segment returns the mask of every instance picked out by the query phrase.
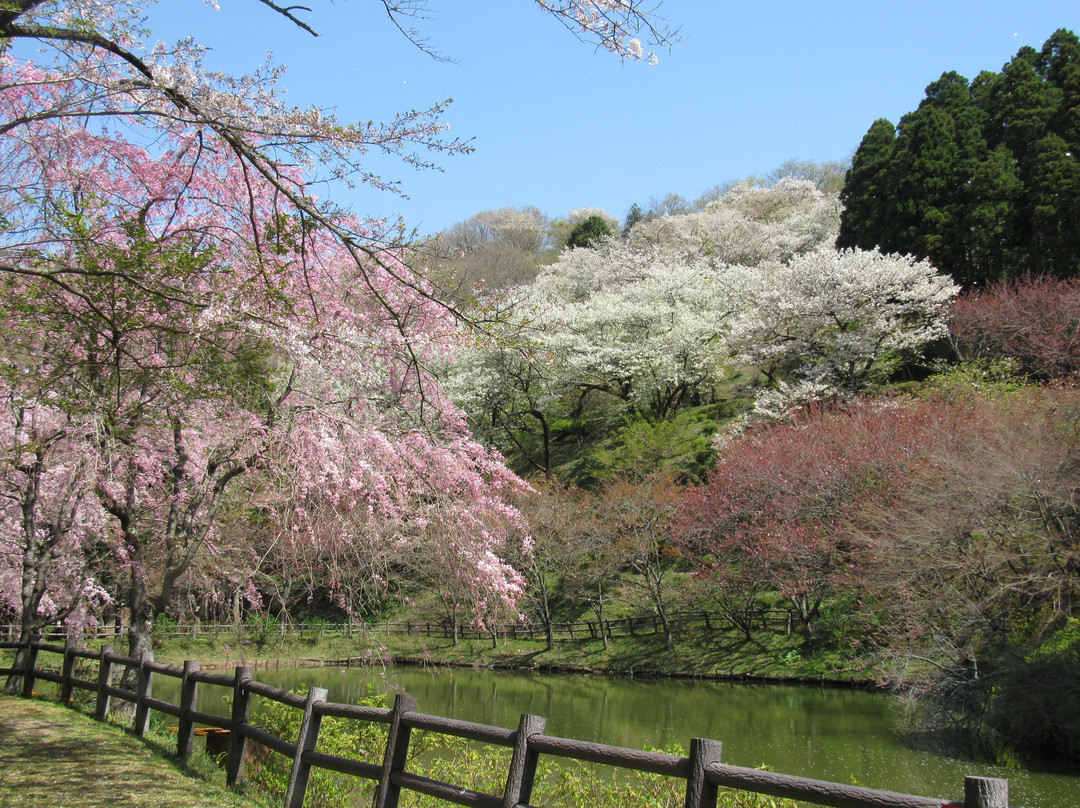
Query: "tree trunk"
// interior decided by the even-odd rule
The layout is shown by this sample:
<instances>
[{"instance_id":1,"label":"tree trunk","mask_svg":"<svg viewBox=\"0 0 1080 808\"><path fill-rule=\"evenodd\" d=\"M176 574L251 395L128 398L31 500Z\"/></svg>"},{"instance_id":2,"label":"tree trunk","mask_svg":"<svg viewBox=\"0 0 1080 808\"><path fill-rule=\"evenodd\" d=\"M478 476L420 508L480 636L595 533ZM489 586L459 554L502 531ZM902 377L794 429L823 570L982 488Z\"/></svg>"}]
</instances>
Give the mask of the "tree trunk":
<instances>
[{"instance_id":1,"label":"tree trunk","mask_svg":"<svg viewBox=\"0 0 1080 808\"><path fill-rule=\"evenodd\" d=\"M674 646L672 630L666 606L663 587L662 570L657 559L654 566L651 560L643 566L643 572L650 596L653 602L655 611L661 623L664 639L665 649L669 651L673 650Z\"/></svg>"},{"instance_id":2,"label":"tree trunk","mask_svg":"<svg viewBox=\"0 0 1080 808\"><path fill-rule=\"evenodd\" d=\"M554 639L552 623L552 618L550 606L550 599L546 579L542 571L536 570L534 577L537 581L537 587L539 591L539 603L541 620L544 628L546 641L546 650L549 651L553 650L554 644Z\"/></svg>"},{"instance_id":3,"label":"tree trunk","mask_svg":"<svg viewBox=\"0 0 1080 808\"><path fill-rule=\"evenodd\" d=\"M598 595L596 599L590 599L589 604L597 620L598 627L604 651L608 649L608 637L603 618L603 607L604 609L602 583L598 583Z\"/></svg>"},{"instance_id":4,"label":"tree trunk","mask_svg":"<svg viewBox=\"0 0 1080 808\"><path fill-rule=\"evenodd\" d=\"M13 667L17 669L24 668L27 663L29 656L29 643L32 639L32 635L28 635L19 638L20 644L16 650ZM23 687L23 676L16 674L11 674L6 681L6 692L11 695L20 695Z\"/></svg>"},{"instance_id":5,"label":"tree trunk","mask_svg":"<svg viewBox=\"0 0 1080 808\"><path fill-rule=\"evenodd\" d=\"M803 637L803 644L807 646L811 645L814 639L812 622L818 615L822 599L818 598L811 604L809 595L802 594L793 596L789 599L795 608L800 620Z\"/></svg>"},{"instance_id":6,"label":"tree trunk","mask_svg":"<svg viewBox=\"0 0 1080 808\"><path fill-rule=\"evenodd\" d=\"M130 621L128 637L128 656L141 660L143 653L153 653L153 627L154 617L152 605L145 582L137 571L137 565L132 565L130 597ZM127 667L121 686L126 689L134 690L136 685L137 671Z\"/></svg>"},{"instance_id":7,"label":"tree trunk","mask_svg":"<svg viewBox=\"0 0 1080 808\"><path fill-rule=\"evenodd\" d=\"M674 647L673 636L670 623L665 613L661 614L661 621L663 630L665 649L669 651L673 650Z\"/></svg>"}]
</instances>

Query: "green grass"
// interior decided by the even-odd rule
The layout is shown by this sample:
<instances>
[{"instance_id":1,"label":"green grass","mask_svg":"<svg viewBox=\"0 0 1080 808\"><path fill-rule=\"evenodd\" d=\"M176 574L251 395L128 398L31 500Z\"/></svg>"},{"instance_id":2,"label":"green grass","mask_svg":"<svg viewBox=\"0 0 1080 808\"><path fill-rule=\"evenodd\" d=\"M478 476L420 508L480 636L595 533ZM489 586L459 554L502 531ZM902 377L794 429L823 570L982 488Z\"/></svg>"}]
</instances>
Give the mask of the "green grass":
<instances>
[{"instance_id":1,"label":"green grass","mask_svg":"<svg viewBox=\"0 0 1080 808\"><path fill-rule=\"evenodd\" d=\"M98 721L75 709L37 699L28 700L0 694L0 808L41 808L111 808L115 806L142 808L265 808L269 803L225 789L223 774L202 751L186 763L167 752L170 736L158 734L141 739L114 724Z\"/></svg>"},{"instance_id":2,"label":"green grass","mask_svg":"<svg viewBox=\"0 0 1080 808\"><path fill-rule=\"evenodd\" d=\"M272 665L302 664L305 660L341 660L374 656L436 664L471 665L526 669L580 670L613 674L774 678L853 681L869 678L866 668L843 648L804 649L799 635L786 636L782 631L758 631L748 643L740 632L694 625L676 633L674 650L666 651L660 634L613 637L605 650L600 639L560 639L549 652L543 640L503 637L494 647L490 637L461 639L457 645L446 639L418 635L371 633L350 638L336 634L301 640L293 636L259 645L229 637L176 638L161 645L154 655L160 661L177 664L186 659L198 659L204 666L249 664Z\"/></svg>"}]
</instances>

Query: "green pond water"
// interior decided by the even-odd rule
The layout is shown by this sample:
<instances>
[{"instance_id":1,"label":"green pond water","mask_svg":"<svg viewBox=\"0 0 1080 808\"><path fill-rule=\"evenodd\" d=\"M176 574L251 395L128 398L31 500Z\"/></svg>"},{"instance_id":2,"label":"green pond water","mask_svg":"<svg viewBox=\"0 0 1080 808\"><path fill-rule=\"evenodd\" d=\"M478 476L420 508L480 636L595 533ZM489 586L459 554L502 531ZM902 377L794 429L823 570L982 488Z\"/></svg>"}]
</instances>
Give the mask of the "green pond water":
<instances>
[{"instance_id":1,"label":"green pond water","mask_svg":"<svg viewBox=\"0 0 1080 808\"><path fill-rule=\"evenodd\" d=\"M733 765L766 766L777 772L945 799L962 800L964 775L1009 778L1013 808L1075 808L1080 805L1080 777L989 766L907 748L895 733L895 718L890 700L879 693L802 686L737 684L686 680L606 678L597 676L532 674L472 669L308 668L257 669L254 678L275 686L304 693L310 684L328 688L330 701L350 703L364 697L369 687L386 694L390 705L396 692L408 692L417 698L422 712L515 729L521 712L547 716L547 734L640 749L678 744L685 749L693 736L722 740L724 761ZM225 689L200 685L199 710L227 715L222 699ZM179 689L165 677L155 677L155 696L177 702Z\"/></svg>"}]
</instances>

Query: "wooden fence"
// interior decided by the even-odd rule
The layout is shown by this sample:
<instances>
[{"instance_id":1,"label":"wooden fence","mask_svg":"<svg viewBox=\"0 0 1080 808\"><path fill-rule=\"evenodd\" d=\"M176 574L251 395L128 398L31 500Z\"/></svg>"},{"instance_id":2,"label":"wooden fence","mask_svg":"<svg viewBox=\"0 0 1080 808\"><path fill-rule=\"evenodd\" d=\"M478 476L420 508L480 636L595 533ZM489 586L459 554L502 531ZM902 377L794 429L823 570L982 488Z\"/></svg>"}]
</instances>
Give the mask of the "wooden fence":
<instances>
[{"instance_id":1,"label":"wooden fence","mask_svg":"<svg viewBox=\"0 0 1080 808\"><path fill-rule=\"evenodd\" d=\"M602 764L632 771L653 773L685 780L685 808L716 808L718 787L722 786L836 808L1008 808L1008 780L965 777L963 800L952 802L721 764L721 742L692 738L687 757L579 741L544 734L546 718L523 713L516 730L419 713L414 697L399 694L392 709L327 702L327 689L312 687L305 697L253 680L251 667L237 667L233 675L200 671L198 661L186 661L182 668L156 663L150 653L139 659L117 655L110 644L95 652L35 641L28 644L0 643L0 649L24 649L26 661L22 668L0 668L0 675L22 676L22 696L31 697L37 679L59 684L61 702L70 703L76 689L96 693L96 717L106 719L113 698L135 705L133 730L140 735L147 731L151 709L178 718L177 751L182 758L193 754L196 723L228 731L227 783L232 787L243 780L248 741L267 747L293 760L285 802L286 808L302 808L312 767L322 768L377 782L374 808L396 808L402 789L423 793L449 803L484 808L529 808L536 770L542 755ZM410 735L415 728L513 749L502 796L430 779L407 770ZM389 725L381 762L357 760L319 752L317 747L321 720L329 716ZM299 735L293 740L278 737L249 722L254 695L303 711ZM199 685L222 687L233 692L230 717L199 712L195 707ZM181 678L180 705L152 698L152 682L157 675ZM122 666L138 673L134 692L113 686L113 674ZM99 663L95 682L75 677L77 660L92 660ZM37 667L42 651L62 656L59 672Z\"/></svg>"},{"instance_id":2,"label":"wooden fence","mask_svg":"<svg viewBox=\"0 0 1080 808\"><path fill-rule=\"evenodd\" d=\"M453 635L452 626L445 621L398 621L375 623L308 623L298 622L269 624L269 631L298 633L302 636L320 634L336 635L373 634L409 634L450 639ZM655 634L662 631L661 621L655 613L599 621L561 621L552 623L552 634L554 639L599 639L601 627L609 637ZM215 636L259 633L268 627L258 624L227 624L193 623L170 626L166 633L172 636ZM710 630L731 624L730 618L719 612L695 610L669 612L668 617L672 629L677 631L696 625ZM752 620L764 630L770 628L791 633L798 624L793 609L754 609ZM542 639L546 636L544 625L540 622L498 624L494 629L498 637ZM108 623L91 629L84 635L86 639L124 639L126 628ZM492 631L461 623L458 629L459 638L490 638ZM49 639L64 641L67 635L67 626L60 624L47 628L46 635ZM15 625L0 626L0 637L10 642L19 635L19 627Z\"/></svg>"}]
</instances>

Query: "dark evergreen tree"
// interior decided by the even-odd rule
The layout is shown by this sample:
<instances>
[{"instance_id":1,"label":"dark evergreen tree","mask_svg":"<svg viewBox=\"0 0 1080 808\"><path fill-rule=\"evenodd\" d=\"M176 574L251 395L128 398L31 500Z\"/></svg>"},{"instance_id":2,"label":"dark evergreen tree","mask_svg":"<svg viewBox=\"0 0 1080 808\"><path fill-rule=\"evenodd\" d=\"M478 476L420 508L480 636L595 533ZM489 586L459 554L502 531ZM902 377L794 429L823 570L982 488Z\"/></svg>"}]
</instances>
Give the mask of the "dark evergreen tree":
<instances>
[{"instance_id":1,"label":"dark evergreen tree","mask_svg":"<svg viewBox=\"0 0 1080 808\"><path fill-rule=\"evenodd\" d=\"M1051 131L1063 138L1075 155L1080 153L1080 38L1068 31L1060 30L1045 43L1037 63L1040 74L1060 89L1062 94L1060 104L1051 121Z\"/></svg>"},{"instance_id":2,"label":"dark evergreen tree","mask_svg":"<svg viewBox=\"0 0 1080 808\"><path fill-rule=\"evenodd\" d=\"M1080 273L1080 118L1080 40L1070 31L1058 30L1039 51L1025 46L999 73L983 72L971 83L952 71L930 85L918 109L902 117L896 133L887 120L876 121L856 152L841 195L845 205L837 245L843 247L875 248L923 256L967 286L1039 271L1068 277Z\"/></svg>"},{"instance_id":3,"label":"dark evergreen tree","mask_svg":"<svg viewBox=\"0 0 1080 808\"><path fill-rule=\"evenodd\" d=\"M949 113L933 105L928 105L902 117L892 159L889 185L893 193L890 205L893 209L887 223L881 246L888 251L909 253L922 258L929 258L940 267L939 248L948 228L946 207L952 190L949 175L957 154L954 120Z\"/></svg>"},{"instance_id":4,"label":"dark evergreen tree","mask_svg":"<svg viewBox=\"0 0 1080 808\"><path fill-rule=\"evenodd\" d=\"M572 229L567 242L567 248L584 248L591 247L602 238L611 236L613 231L607 220L599 215L592 215L581 221Z\"/></svg>"},{"instance_id":5,"label":"dark evergreen tree","mask_svg":"<svg viewBox=\"0 0 1080 808\"><path fill-rule=\"evenodd\" d=\"M637 203L633 203L626 215L621 235L624 240L628 239L633 228L638 222L645 220L646 216L642 209Z\"/></svg>"},{"instance_id":6,"label":"dark evergreen tree","mask_svg":"<svg viewBox=\"0 0 1080 808\"><path fill-rule=\"evenodd\" d=\"M1012 153L1002 145L988 152L971 177L967 195L968 204L959 225L965 234L965 267L963 273L954 270L952 274L966 287L984 284L1010 276L1010 267L1026 265L1026 250L1019 250L1015 221L1018 200L1022 197L1023 189Z\"/></svg>"},{"instance_id":7,"label":"dark evergreen tree","mask_svg":"<svg viewBox=\"0 0 1080 808\"><path fill-rule=\"evenodd\" d=\"M895 125L885 119L878 119L868 130L853 158L840 197L844 205L836 245L842 249L857 247L871 248L883 244L887 221L884 217L890 196L889 181L891 160L896 139Z\"/></svg>"},{"instance_id":8,"label":"dark evergreen tree","mask_svg":"<svg viewBox=\"0 0 1080 808\"><path fill-rule=\"evenodd\" d=\"M1055 134L1049 134L1039 140L1034 151L1029 195L1031 216L1032 270L1067 278L1080 274L1080 161L1063 138Z\"/></svg>"}]
</instances>

